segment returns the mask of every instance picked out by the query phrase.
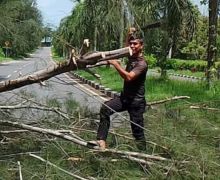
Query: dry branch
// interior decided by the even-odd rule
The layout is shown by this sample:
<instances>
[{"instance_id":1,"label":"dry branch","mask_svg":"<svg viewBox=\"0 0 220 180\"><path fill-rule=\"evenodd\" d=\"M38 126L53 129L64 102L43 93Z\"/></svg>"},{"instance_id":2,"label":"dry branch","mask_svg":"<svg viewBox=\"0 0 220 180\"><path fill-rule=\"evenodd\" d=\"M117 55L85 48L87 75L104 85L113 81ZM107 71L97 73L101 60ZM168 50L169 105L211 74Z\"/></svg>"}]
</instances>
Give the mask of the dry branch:
<instances>
[{"instance_id":1,"label":"dry branch","mask_svg":"<svg viewBox=\"0 0 220 180\"><path fill-rule=\"evenodd\" d=\"M23 180L22 174L20 161L16 162L18 163L18 168L19 176L19 180Z\"/></svg>"},{"instance_id":2,"label":"dry branch","mask_svg":"<svg viewBox=\"0 0 220 180\"><path fill-rule=\"evenodd\" d=\"M79 140L79 139L73 137L59 132L55 130L50 129L46 129L32 126L16 122L6 121L0 121L0 125L13 127L17 128L24 129L35 132L43 134L50 135L57 137L73 142L82 146L88 147L87 146L87 142Z\"/></svg>"},{"instance_id":3,"label":"dry branch","mask_svg":"<svg viewBox=\"0 0 220 180\"><path fill-rule=\"evenodd\" d=\"M26 105L15 105L13 106L0 106L0 109L11 109L9 110L14 109L29 109L27 108L31 109L35 109L45 111L49 111L54 112L63 117L64 117L64 118L69 120L70 118L65 114L67 113L62 112L57 108L53 108L43 107L35 105L34 106Z\"/></svg>"},{"instance_id":4,"label":"dry branch","mask_svg":"<svg viewBox=\"0 0 220 180\"><path fill-rule=\"evenodd\" d=\"M16 122L6 121L0 121L0 125L7 126L15 127L17 128L29 130L35 132L41 133L43 134L50 135L64 139L72 142L85 147L90 147L90 145L85 141L83 141L79 139L59 132L55 130L39 128L40 127L35 127L20 123ZM98 147L96 146L92 147L92 148L98 152L107 152L120 155L131 156L147 159L159 161L169 161L171 160L158 156L145 154L143 153L134 152L115 150L117 149L108 149L102 150Z\"/></svg>"},{"instance_id":5,"label":"dry branch","mask_svg":"<svg viewBox=\"0 0 220 180\"><path fill-rule=\"evenodd\" d=\"M156 101L147 103L147 106L158 105L159 104L166 103L166 102L180 99L190 99L190 97L188 96L177 96L169 98L162 100Z\"/></svg>"},{"instance_id":6,"label":"dry branch","mask_svg":"<svg viewBox=\"0 0 220 180\"><path fill-rule=\"evenodd\" d=\"M107 152L120 155L124 156L135 157L147 159L157 161L172 161L169 159L167 159L159 156L151 155L146 154L137 152L123 151L115 149L107 149L103 150L99 151L101 150L98 151L103 152Z\"/></svg>"},{"instance_id":7,"label":"dry branch","mask_svg":"<svg viewBox=\"0 0 220 180\"><path fill-rule=\"evenodd\" d=\"M191 109L197 109L206 110L215 111L219 111L220 113L220 109L214 108L205 107L195 106L190 106Z\"/></svg>"},{"instance_id":8,"label":"dry branch","mask_svg":"<svg viewBox=\"0 0 220 180\"><path fill-rule=\"evenodd\" d=\"M0 82L0 92L3 92L12 90L24 86L46 80L54 76L67 72L79 69L85 69L87 64L88 65L93 65L97 63L97 62L104 61L111 59L126 57L130 55L131 51L129 47L125 47L127 48L123 48L111 51L93 53L88 55L85 55L77 59L74 57L67 62L68 61L62 62L64 63L55 64L50 66L45 69L41 70L29 75L12 80L9 80Z\"/></svg>"},{"instance_id":9,"label":"dry branch","mask_svg":"<svg viewBox=\"0 0 220 180\"><path fill-rule=\"evenodd\" d=\"M134 140L134 138L124 135L120 134L110 130L109 133L119 137L121 137L128 140ZM163 146L151 141L147 141L145 142L155 146L159 147L165 150L165 151L169 151L169 149L167 147ZM71 127L73 130L87 132L94 133L96 134L97 132L92 130L84 129L83 128Z\"/></svg>"},{"instance_id":10,"label":"dry branch","mask_svg":"<svg viewBox=\"0 0 220 180\"><path fill-rule=\"evenodd\" d=\"M25 133L30 131L27 130L12 130L8 131L0 131L0 134L11 134L16 133L14 134L19 133Z\"/></svg>"}]
</instances>

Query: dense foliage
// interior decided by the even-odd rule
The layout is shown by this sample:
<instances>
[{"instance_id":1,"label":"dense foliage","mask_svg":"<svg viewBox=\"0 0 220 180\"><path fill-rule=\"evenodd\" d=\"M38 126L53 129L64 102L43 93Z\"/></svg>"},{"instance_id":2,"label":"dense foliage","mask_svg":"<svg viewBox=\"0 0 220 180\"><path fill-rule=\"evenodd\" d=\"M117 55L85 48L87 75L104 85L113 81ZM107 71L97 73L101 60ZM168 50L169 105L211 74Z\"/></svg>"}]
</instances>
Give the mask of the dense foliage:
<instances>
[{"instance_id":1,"label":"dense foliage","mask_svg":"<svg viewBox=\"0 0 220 180\"><path fill-rule=\"evenodd\" d=\"M6 0L2 0L0 3L0 8L2 9L0 12L0 46L4 48L5 46L9 46L11 55L16 56L23 55L28 52L29 52L39 46L42 38L42 18L40 13L37 7L36 0L12 0L8 1ZM4 44L8 41L8 45Z\"/></svg>"},{"instance_id":2,"label":"dense foliage","mask_svg":"<svg viewBox=\"0 0 220 180\"><path fill-rule=\"evenodd\" d=\"M155 54L163 49L162 45L163 37L168 37L172 34L174 41L181 34L185 33L185 40L188 41L194 29L196 12L195 8L190 1L184 1L180 0L176 1L167 0L165 1L141 0L137 1L125 0L119 0L115 1L109 0L104 2L99 0L92 1L85 0L75 6L71 15L63 20L58 28L54 42L55 49L62 55L62 48L65 44L63 41L70 43L76 47L80 47L84 38L90 38L92 49L97 50L107 50L122 47L128 27L134 26L139 28L145 38L146 43L146 52ZM147 25L156 22L160 22L160 29L156 29L150 30L146 27Z\"/></svg>"}]
</instances>

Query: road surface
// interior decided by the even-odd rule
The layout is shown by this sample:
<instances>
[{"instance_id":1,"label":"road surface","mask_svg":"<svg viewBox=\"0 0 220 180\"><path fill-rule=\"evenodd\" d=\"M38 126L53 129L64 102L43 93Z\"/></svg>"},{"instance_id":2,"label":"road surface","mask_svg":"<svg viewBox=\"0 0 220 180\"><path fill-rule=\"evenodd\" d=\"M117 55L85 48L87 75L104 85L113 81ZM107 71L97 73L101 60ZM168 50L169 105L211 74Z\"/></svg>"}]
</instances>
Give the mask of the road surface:
<instances>
[{"instance_id":1,"label":"road surface","mask_svg":"<svg viewBox=\"0 0 220 180\"><path fill-rule=\"evenodd\" d=\"M1 105L17 104L22 102L26 98L31 98L33 101L38 102L45 104L49 99L53 99L61 103L62 103L69 99L73 99L78 102L81 106L86 107L94 113L98 113L100 108L101 102L108 100L103 94L98 93L92 91L90 86L83 84L78 83L78 80L70 78L67 74L61 74L46 81L45 82L45 86L43 86L38 83L19 88L12 91L0 93L0 99ZM40 48L33 54L31 54L31 57L20 60L13 61L0 64L0 81L11 79L15 79L21 76L27 75L39 70L44 69L54 63L51 57L51 52L49 47L43 47L45 48Z\"/></svg>"}]
</instances>

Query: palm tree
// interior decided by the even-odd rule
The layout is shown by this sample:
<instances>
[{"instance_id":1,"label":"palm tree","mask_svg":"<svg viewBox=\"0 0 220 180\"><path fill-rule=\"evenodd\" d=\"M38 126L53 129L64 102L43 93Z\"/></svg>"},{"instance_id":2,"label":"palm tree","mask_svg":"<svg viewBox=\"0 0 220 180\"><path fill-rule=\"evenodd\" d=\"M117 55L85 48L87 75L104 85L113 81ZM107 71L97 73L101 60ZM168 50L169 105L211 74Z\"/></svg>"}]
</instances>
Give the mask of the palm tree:
<instances>
[{"instance_id":1,"label":"palm tree","mask_svg":"<svg viewBox=\"0 0 220 180\"><path fill-rule=\"evenodd\" d=\"M158 56L158 64L161 69L161 76L166 78L166 65L167 57L171 49L175 44L179 36L183 33L183 28L185 30L184 34L187 34L189 39L190 39L193 33L196 24L195 8L192 4L190 0L164 0L160 1L150 0L138 0L133 3L133 6L140 6L141 3L143 5L136 14L135 18L138 22L142 29L147 34L148 30L154 28L160 28L159 37L159 42L157 46ZM151 22L141 22L141 19L144 19L145 16L148 16ZM143 23L147 23L144 26Z\"/></svg>"},{"instance_id":2,"label":"palm tree","mask_svg":"<svg viewBox=\"0 0 220 180\"><path fill-rule=\"evenodd\" d=\"M140 30L145 31L145 35L147 35L147 29L151 28L155 26L147 26L145 25L155 21L156 23L156 27L160 27L159 35L158 48L160 51L158 54L158 63L161 68L162 76L166 76L166 61L169 50L173 47L178 37L184 31L181 29L186 29L184 33L190 36L195 28L195 22L194 7L190 0L164 0L160 1L152 0L106 0L103 4L103 0L85 0L80 2L73 11L72 15L68 17L70 25L68 27L73 37L66 40L79 47L84 37L85 38L89 38L93 45L93 49L103 50L122 47L125 33L127 28L132 25L139 27Z\"/></svg>"}]
</instances>

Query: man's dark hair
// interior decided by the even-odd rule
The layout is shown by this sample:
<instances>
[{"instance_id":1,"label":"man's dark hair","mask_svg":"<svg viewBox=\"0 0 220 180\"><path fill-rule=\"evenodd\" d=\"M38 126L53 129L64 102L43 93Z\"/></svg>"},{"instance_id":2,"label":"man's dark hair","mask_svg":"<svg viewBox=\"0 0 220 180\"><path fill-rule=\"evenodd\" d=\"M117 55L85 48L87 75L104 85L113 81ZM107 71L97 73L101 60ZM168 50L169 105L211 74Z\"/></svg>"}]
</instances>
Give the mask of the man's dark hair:
<instances>
[{"instance_id":1,"label":"man's dark hair","mask_svg":"<svg viewBox=\"0 0 220 180\"><path fill-rule=\"evenodd\" d=\"M129 41L138 39L140 42L141 43L143 43L144 39L143 38L143 33L140 31L136 31L131 34L133 35L130 35L129 40Z\"/></svg>"}]
</instances>

